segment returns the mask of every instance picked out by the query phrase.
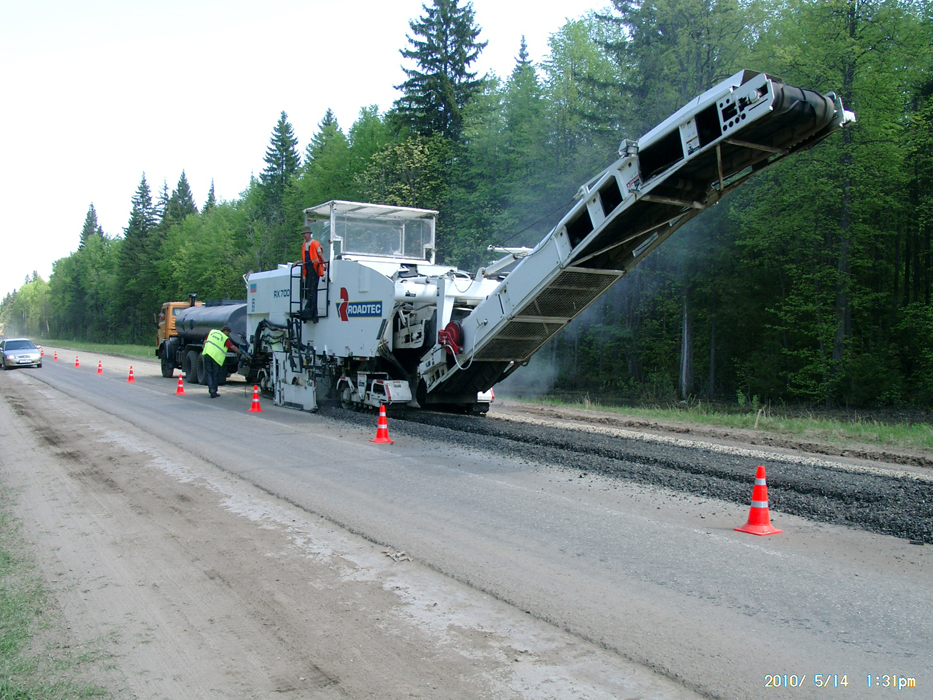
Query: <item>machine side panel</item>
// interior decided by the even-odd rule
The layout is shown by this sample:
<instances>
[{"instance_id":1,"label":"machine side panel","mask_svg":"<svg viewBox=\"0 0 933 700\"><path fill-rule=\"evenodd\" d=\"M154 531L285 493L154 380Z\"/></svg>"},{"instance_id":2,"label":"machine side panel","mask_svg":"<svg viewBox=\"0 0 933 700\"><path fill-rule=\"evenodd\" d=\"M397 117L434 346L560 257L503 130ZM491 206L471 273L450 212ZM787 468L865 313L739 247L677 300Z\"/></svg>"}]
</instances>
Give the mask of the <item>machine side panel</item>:
<instances>
[{"instance_id":1,"label":"machine side panel","mask_svg":"<svg viewBox=\"0 0 933 700\"><path fill-rule=\"evenodd\" d=\"M258 316L280 325L286 325L288 317L290 294L290 270L286 267L281 267L275 270L251 274L248 279L247 288L247 317ZM255 328L255 322L251 318L248 324L250 334Z\"/></svg>"},{"instance_id":2,"label":"machine side panel","mask_svg":"<svg viewBox=\"0 0 933 700\"><path fill-rule=\"evenodd\" d=\"M330 298L333 305L328 314L317 323L305 323L303 327L303 341L312 344L318 353L326 353L342 358L352 357L369 358L378 356L378 345L393 313L395 294L395 283L378 270L364 263L348 260L335 259L332 264L330 275Z\"/></svg>"}]
</instances>

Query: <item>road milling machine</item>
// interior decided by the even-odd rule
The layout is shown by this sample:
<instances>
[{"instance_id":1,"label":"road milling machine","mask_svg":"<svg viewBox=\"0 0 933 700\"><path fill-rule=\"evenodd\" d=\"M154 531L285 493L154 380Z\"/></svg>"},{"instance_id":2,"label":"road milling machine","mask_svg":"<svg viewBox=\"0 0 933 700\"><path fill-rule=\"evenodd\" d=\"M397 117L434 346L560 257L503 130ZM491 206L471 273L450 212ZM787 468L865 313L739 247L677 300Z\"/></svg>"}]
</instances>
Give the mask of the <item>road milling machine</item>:
<instances>
[{"instance_id":1,"label":"road milling machine","mask_svg":"<svg viewBox=\"0 0 933 700\"><path fill-rule=\"evenodd\" d=\"M534 353L678 229L755 174L788 155L807 149L855 119L837 96L788 86L761 72L742 71L702 94L637 141L623 140L617 160L580 188L571 208L535 248L490 248L500 259L473 274L435 263L435 211L333 200L304 210L305 220L322 246L329 265L318 287L316 323L303 308L300 264L252 274L247 277L247 336L253 363L247 372L276 403L314 411L323 397L338 398L346 408L398 403L485 413L495 385L526 364Z\"/></svg>"}]
</instances>

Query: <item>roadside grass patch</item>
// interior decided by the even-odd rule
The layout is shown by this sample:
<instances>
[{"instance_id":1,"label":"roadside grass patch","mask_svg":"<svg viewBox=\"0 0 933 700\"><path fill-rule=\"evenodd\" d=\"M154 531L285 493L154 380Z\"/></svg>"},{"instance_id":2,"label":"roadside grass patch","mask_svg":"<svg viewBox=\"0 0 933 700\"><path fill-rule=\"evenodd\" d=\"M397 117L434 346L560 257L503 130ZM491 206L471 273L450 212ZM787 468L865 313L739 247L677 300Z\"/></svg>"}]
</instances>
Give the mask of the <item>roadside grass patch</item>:
<instances>
[{"instance_id":1,"label":"roadside grass patch","mask_svg":"<svg viewBox=\"0 0 933 700\"><path fill-rule=\"evenodd\" d=\"M791 436L799 440L838 445L857 443L893 448L933 450L933 427L928 423L899 421L888 422L870 418L855 417L850 419L821 416L804 412L801 416L775 410L769 406L748 405L732 410L713 405L700 403L669 407L643 407L602 405L598 400L590 400L587 395L580 401L538 396L530 402L600 411L651 420L675 423L694 423L718 427L757 431L786 437Z\"/></svg>"},{"instance_id":2,"label":"roadside grass patch","mask_svg":"<svg viewBox=\"0 0 933 700\"><path fill-rule=\"evenodd\" d=\"M29 557L17 523L11 514L12 496L10 490L0 485L0 700L67 700L110 697L110 693L97 685L78 680L81 664L93 661L92 654L77 655L61 641L63 636L55 627L59 622L54 599Z\"/></svg>"},{"instance_id":3,"label":"roadside grass patch","mask_svg":"<svg viewBox=\"0 0 933 700\"><path fill-rule=\"evenodd\" d=\"M69 349L89 353L98 353L142 358L147 359L155 359L155 345L110 345L78 341L47 339L36 340L37 345Z\"/></svg>"}]
</instances>

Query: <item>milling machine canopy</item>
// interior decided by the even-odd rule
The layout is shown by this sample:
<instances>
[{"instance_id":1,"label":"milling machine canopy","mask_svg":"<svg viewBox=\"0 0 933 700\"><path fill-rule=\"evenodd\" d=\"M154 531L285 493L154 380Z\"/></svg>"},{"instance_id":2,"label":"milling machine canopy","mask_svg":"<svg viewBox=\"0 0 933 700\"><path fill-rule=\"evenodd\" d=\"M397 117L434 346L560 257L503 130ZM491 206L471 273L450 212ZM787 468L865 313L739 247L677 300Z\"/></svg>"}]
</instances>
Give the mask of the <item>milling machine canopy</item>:
<instances>
[{"instance_id":1,"label":"milling machine canopy","mask_svg":"<svg viewBox=\"0 0 933 700\"><path fill-rule=\"evenodd\" d=\"M413 263L434 263L435 251L435 220L437 212L433 210L359 203L339 200L334 200L304 210L305 221L318 241L332 247L331 259L365 260L370 259L389 259Z\"/></svg>"}]
</instances>

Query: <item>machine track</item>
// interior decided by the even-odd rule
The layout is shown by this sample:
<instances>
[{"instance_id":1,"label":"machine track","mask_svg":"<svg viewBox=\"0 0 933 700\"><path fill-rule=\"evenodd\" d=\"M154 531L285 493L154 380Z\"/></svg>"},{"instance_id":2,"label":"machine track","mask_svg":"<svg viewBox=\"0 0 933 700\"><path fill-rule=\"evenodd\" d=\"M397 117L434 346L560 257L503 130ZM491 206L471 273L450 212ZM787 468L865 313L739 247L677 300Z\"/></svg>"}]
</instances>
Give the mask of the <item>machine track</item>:
<instances>
[{"instance_id":1,"label":"machine track","mask_svg":"<svg viewBox=\"0 0 933 700\"><path fill-rule=\"evenodd\" d=\"M748 505L757 464L766 466L771 511L907 539L916 544L933 544L933 475L923 476L884 468L864 467L805 455L755 454L748 450L711 445L685 444L626 433L557 427L543 422L528 423L503 418L454 415L394 408L389 412L393 437L408 435L420 439L462 445L465 450L483 450L536 465L548 465L584 476L589 474ZM373 417L331 407L321 409L321 414L334 420L365 426L375 425Z\"/></svg>"}]
</instances>

